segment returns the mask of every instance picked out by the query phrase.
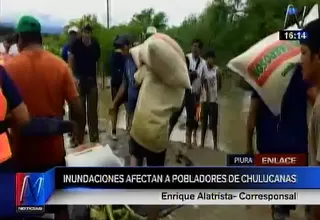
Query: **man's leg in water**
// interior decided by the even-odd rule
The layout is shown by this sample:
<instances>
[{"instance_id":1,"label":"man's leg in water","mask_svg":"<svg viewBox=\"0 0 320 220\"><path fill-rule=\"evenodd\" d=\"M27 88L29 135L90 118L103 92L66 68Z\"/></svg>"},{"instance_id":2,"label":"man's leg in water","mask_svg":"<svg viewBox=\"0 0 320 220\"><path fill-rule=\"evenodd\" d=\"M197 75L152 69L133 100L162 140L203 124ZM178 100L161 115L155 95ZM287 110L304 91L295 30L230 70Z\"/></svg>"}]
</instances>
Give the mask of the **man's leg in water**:
<instances>
[{"instance_id":1,"label":"man's leg in water","mask_svg":"<svg viewBox=\"0 0 320 220\"><path fill-rule=\"evenodd\" d=\"M116 134L117 125L119 109L119 106L115 106L117 107L115 108L113 113L111 117L112 127L112 131L111 136L112 134L112 139L116 140L117 139ZM119 87L117 86L112 86L111 91L112 100L113 102L115 98L119 89Z\"/></svg>"},{"instance_id":2,"label":"man's leg in water","mask_svg":"<svg viewBox=\"0 0 320 220\"><path fill-rule=\"evenodd\" d=\"M79 88L79 93L82 107L84 118L84 120L82 120L82 124L79 125L79 132L81 136L84 136L85 134L85 129L87 121L87 103L86 105L88 98L87 100L88 94L86 90L80 87ZM73 141L75 141L75 137L73 137Z\"/></svg>"},{"instance_id":3,"label":"man's leg in water","mask_svg":"<svg viewBox=\"0 0 320 220\"><path fill-rule=\"evenodd\" d=\"M197 145L197 133L198 123L196 119L197 109L196 95L194 94L190 94L190 96L188 100L188 104L185 106L189 106L185 108L187 108L187 127L189 130L187 135L188 141L187 146L189 147L187 148L192 148L192 145L196 147ZM193 142L192 140L193 138Z\"/></svg>"},{"instance_id":4,"label":"man's leg in water","mask_svg":"<svg viewBox=\"0 0 320 220\"><path fill-rule=\"evenodd\" d=\"M185 94L183 102L181 107L177 112L173 113L173 114L170 119L169 122L169 139L170 137L172 132L180 117L182 113L185 106L186 98L186 94Z\"/></svg>"},{"instance_id":5,"label":"man's leg in water","mask_svg":"<svg viewBox=\"0 0 320 220\"><path fill-rule=\"evenodd\" d=\"M180 117L183 111L184 107L184 105L182 105L180 109L171 116L169 122L169 139L170 137L172 132Z\"/></svg>"},{"instance_id":6,"label":"man's leg in water","mask_svg":"<svg viewBox=\"0 0 320 220\"><path fill-rule=\"evenodd\" d=\"M185 106L187 115L186 124L186 142L187 148L191 148L193 129L194 131L195 121L195 114L194 110L195 108L191 91L187 91L185 97Z\"/></svg>"},{"instance_id":7,"label":"man's leg in water","mask_svg":"<svg viewBox=\"0 0 320 220\"><path fill-rule=\"evenodd\" d=\"M209 118L210 118L209 122L209 126L212 132L213 140L213 148L214 150L218 150L218 104L216 103L210 103L210 109Z\"/></svg>"},{"instance_id":8,"label":"man's leg in water","mask_svg":"<svg viewBox=\"0 0 320 220\"><path fill-rule=\"evenodd\" d=\"M88 95L88 105L87 103L88 109L87 108L88 115L88 119L89 131L90 141L94 143L95 143L99 142L99 138L98 121L97 104L98 106L98 91L97 87L94 87L90 89Z\"/></svg>"},{"instance_id":9,"label":"man's leg in water","mask_svg":"<svg viewBox=\"0 0 320 220\"><path fill-rule=\"evenodd\" d=\"M201 147L204 147L206 135L208 122L208 103L203 102L202 104L201 102Z\"/></svg>"},{"instance_id":10,"label":"man's leg in water","mask_svg":"<svg viewBox=\"0 0 320 220\"><path fill-rule=\"evenodd\" d=\"M198 109L200 101L200 96L196 94L193 94L193 101L194 105L193 103L194 109L194 118L193 135L193 140L192 145L195 147L197 147L197 132L199 124L199 122L197 116Z\"/></svg>"}]
</instances>

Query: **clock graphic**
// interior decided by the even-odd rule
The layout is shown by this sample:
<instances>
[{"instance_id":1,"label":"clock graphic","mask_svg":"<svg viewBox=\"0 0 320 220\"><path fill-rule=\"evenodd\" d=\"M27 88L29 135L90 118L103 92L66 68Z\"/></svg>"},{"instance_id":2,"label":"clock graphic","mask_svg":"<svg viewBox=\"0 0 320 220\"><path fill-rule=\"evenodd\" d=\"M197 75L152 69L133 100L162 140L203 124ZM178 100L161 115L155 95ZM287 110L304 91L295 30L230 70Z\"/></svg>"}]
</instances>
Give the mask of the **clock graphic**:
<instances>
[{"instance_id":1,"label":"clock graphic","mask_svg":"<svg viewBox=\"0 0 320 220\"><path fill-rule=\"evenodd\" d=\"M306 31L300 30L283 30L279 32L279 40L291 41L295 41L304 40L308 38L308 35Z\"/></svg>"}]
</instances>

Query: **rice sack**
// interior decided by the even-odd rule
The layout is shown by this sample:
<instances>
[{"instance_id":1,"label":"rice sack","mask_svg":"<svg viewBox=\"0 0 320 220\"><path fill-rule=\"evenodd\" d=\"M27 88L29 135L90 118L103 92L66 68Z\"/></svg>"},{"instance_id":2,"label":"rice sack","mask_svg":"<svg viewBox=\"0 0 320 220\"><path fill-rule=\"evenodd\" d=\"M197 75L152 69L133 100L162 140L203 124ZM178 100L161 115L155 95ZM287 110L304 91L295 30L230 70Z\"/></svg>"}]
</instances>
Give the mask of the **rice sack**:
<instances>
[{"instance_id":1,"label":"rice sack","mask_svg":"<svg viewBox=\"0 0 320 220\"><path fill-rule=\"evenodd\" d=\"M190 82L185 76L187 69L184 52L178 44L173 39L166 35L161 33L157 33L148 38L139 48L140 52L139 55L141 62L147 65L153 73L157 75L163 83L172 86L185 87L189 86Z\"/></svg>"},{"instance_id":2,"label":"rice sack","mask_svg":"<svg viewBox=\"0 0 320 220\"><path fill-rule=\"evenodd\" d=\"M256 91L264 102L275 115L280 115L281 107L282 100L294 72L296 64L300 62L300 46L298 41L279 41L279 32L277 32L268 36L254 45L243 53L230 61L227 66L233 71L242 76ZM318 18L319 18L318 5L315 5L306 17L304 25ZM298 30L297 24L287 29Z\"/></svg>"}]
</instances>

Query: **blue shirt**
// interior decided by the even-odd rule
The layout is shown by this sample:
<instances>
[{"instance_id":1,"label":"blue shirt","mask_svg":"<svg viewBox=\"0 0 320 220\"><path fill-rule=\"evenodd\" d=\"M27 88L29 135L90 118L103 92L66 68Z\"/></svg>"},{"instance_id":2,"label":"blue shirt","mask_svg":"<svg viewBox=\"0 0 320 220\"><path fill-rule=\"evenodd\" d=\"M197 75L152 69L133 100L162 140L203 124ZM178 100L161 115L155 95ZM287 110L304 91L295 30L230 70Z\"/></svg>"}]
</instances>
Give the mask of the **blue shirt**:
<instances>
[{"instance_id":1,"label":"blue shirt","mask_svg":"<svg viewBox=\"0 0 320 220\"><path fill-rule=\"evenodd\" d=\"M125 71L123 77L123 81L125 82L127 91L127 110L129 113L133 113L135 109L139 93L139 87L136 86L135 82L134 75L137 70L137 68L133 59L131 55L127 57L125 65Z\"/></svg>"},{"instance_id":2,"label":"blue shirt","mask_svg":"<svg viewBox=\"0 0 320 220\"><path fill-rule=\"evenodd\" d=\"M294 73L283 98L280 116L275 116L262 101L257 113L256 134L257 148L260 153L308 153L308 140L307 113L306 114L308 100L307 91L311 86L303 80L301 68L299 65ZM255 91L252 96L255 98L260 98Z\"/></svg>"},{"instance_id":3,"label":"blue shirt","mask_svg":"<svg viewBox=\"0 0 320 220\"><path fill-rule=\"evenodd\" d=\"M70 50L70 48L69 44L67 44L63 46L61 55L62 59L66 62L68 62L68 54Z\"/></svg>"},{"instance_id":4,"label":"blue shirt","mask_svg":"<svg viewBox=\"0 0 320 220\"><path fill-rule=\"evenodd\" d=\"M5 97L7 101L8 105L8 109L9 111L14 109L18 106L23 102L19 92L17 88L14 84L14 83L7 73L4 68L0 66L0 83L2 90L3 94Z\"/></svg>"}]
</instances>

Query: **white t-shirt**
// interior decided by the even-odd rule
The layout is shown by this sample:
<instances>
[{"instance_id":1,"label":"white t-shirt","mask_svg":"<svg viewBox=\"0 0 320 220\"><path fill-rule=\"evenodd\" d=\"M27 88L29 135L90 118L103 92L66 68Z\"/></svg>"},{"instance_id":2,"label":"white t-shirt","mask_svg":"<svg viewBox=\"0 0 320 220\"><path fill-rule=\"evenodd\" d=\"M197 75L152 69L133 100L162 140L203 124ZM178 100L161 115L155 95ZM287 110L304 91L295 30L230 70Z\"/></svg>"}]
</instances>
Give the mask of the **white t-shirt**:
<instances>
[{"instance_id":1,"label":"white t-shirt","mask_svg":"<svg viewBox=\"0 0 320 220\"><path fill-rule=\"evenodd\" d=\"M217 77L218 71L218 67L216 66L210 69L209 69L206 64L204 72L202 76L203 86L201 92L201 102L217 102L218 96L218 75Z\"/></svg>"},{"instance_id":2,"label":"white t-shirt","mask_svg":"<svg viewBox=\"0 0 320 220\"><path fill-rule=\"evenodd\" d=\"M188 66L189 71L193 71L197 72L199 77L201 76L203 72L206 65L206 64L205 60L201 57L200 57L197 59L195 59L192 55L192 53L188 53L190 54L187 54L187 56L189 60L190 64L189 62L189 68ZM199 64L197 67L197 63L199 62ZM199 60L200 58L200 62Z\"/></svg>"},{"instance_id":3,"label":"white t-shirt","mask_svg":"<svg viewBox=\"0 0 320 220\"><path fill-rule=\"evenodd\" d=\"M13 44L10 48L8 54L11 56L15 56L15 55L19 54L19 53L18 49L17 44ZM3 43L4 42L0 43L0 52L1 54L5 54L6 52L5 48L3 44Z\"/></svg>"},{"instance_id":4,"label":"white t-shirt","mask_svg":"<svg viewBox=\"0 0 320 220\"><path fill-rule=\"evenodd\" d=\"M0 53L2 54L6 53L6 51L3 43L4 42L0 43Z\"/></svg>"},{"instance_id":5,"label":"white t-shirt","mask_svg":"<svg viewBox=\"0 0 320 220\"><path fill-rule=\"evenodd\" d=\"M19 50L18 49L17 44L14 44L10 47L8 55L9 54L11 56L15 56L19 54Z\"/></svg>"}]
</instances>

